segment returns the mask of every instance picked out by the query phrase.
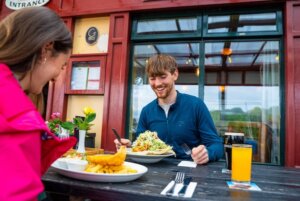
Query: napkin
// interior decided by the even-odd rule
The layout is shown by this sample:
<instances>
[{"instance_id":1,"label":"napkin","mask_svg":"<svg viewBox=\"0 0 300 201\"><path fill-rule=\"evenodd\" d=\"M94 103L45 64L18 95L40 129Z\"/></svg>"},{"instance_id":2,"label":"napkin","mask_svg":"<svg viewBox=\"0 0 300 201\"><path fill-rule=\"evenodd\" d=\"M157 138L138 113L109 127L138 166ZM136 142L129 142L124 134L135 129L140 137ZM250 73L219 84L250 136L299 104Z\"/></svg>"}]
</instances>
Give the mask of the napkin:
<instances>
[{"instance_id":1,"label":"napkin","mask_svg":"<svg viewBox=\"0 0 300 201\"><path fill-rule=\"evenodd\" d=\"M182 197L190 198L192 197L194 192L197 185L197 182L190 182L190 183L187 188L185 195ZM166 195L166 192L172 187L175 182L173 179L162 191L160 194L165 195ZM179 191L180 191L183 186L183 184L176 184L173 195L171 196L178 196Z\"/></svg>"},{"instance_id":2,"label":"napkin","mask_svg":"<svg viewBox=\"0 0 300 201\"><path fill-rule=\"evenodd\" d=\"M178 166L189 167L196 168L197 166L198 165L194 162L192 161L181 161L178 165Z\"/></svg>"}]
</instances>

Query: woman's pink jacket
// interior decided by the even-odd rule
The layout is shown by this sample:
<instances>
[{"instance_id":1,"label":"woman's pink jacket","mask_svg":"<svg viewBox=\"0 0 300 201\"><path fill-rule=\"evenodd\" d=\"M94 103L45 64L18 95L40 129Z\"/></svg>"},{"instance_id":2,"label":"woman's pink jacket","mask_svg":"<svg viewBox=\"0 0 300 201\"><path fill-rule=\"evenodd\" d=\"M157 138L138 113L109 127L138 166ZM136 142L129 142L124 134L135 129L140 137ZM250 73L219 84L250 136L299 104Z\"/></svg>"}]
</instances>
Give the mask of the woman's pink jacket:
<instances>
[{"instance_id":1,"label":"woman's pink jacket","mask_svg":"<svg viewBox=\"0 0 300 201\"><path fill-rule=\"evenodd\" d=\"M76 143L76 139L72 137L66 140L60 140L51 133L47 127L43 119L30 100L23 91L9 68L5 65L0 63L0 92L1 96L0 101L0 180L0 201L26 201L37 200L38 194L44 191L41 177L52 163ZM44 133L51 139L42 140L42 133Z\"/></svg>"}]
</instances>

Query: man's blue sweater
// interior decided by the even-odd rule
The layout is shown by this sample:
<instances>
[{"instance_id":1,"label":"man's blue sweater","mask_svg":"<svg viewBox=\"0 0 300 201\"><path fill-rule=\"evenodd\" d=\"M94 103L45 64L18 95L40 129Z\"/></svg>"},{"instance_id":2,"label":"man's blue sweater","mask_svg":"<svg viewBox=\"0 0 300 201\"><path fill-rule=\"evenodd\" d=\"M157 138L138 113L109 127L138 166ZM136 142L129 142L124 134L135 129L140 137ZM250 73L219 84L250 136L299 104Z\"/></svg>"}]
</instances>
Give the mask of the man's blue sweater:
<instances>
[{"instance_id":1,"label":"man's blue sweater","mask_svg":"<svg viewBox=\"0 0 300 201\"><path fill-rule=\"evenodd\" d=\"M164 111L159 105L157 99L145 106L142 110L137 129L137 133L139 134L147 130L157 132L160 139L171 146L172 146L176 154L177 158L191 158L185 154L180 146L181 144L186 143L191 148L197 147L201 144L205 145L208 151L209 161L215 161L223 157L224 150L221 138L218 135L210 114L206 106L202 100L194 96L177 92L176 102L170 107L167 118Z\"/></svg>"}]
</instances>

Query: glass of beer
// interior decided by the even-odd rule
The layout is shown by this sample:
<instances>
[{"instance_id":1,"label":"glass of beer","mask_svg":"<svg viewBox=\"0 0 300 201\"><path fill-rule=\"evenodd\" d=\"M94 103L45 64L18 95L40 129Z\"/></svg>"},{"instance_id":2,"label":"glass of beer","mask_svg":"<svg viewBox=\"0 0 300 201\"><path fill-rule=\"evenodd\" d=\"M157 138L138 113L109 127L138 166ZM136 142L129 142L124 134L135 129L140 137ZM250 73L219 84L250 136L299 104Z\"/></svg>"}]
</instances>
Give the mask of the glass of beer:
<instances>
[{"instance_id":1,"label":"glass of beer","mask_svg":"<svg viewBox=\"0 0 300 201\"><path fill-rule=\"evenodd\" d=\"M251 174L252 154L252 146L247 144L233 144L232 147L232 168L231 177L232 181L243 185L250 185L251 178Z\"/></svg>"},{"instance_id":2,"label":"glass of beer","mask_svg":"<svg viewBox=\"0 0 300 201\"><path fill-rule=\"evenodd\" d=\"M226 168L229 170L231 170L231 166L232 160L231 161L232 155L232 144L244 144L244 133L243 133L225 132L224 137L224 146L225 152Z\"/></svg>"}]
</instances>

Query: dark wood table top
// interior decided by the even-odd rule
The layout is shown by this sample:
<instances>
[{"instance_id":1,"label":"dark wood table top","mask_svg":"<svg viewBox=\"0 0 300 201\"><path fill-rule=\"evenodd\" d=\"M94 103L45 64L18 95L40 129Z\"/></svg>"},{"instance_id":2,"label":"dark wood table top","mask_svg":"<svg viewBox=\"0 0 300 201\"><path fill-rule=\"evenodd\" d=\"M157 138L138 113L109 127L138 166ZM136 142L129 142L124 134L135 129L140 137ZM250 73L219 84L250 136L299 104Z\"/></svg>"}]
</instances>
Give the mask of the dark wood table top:
<instances>
[{"instance_id":1,"label":"dark wood table top","mask_svg":"<svg viewBox=\"0 0 300 201\"><path fill-rule=\"evenodd\" d=\"M226 181L230 181L230 174L226 174L221 172L225 165L223 161L219 162L210 163L206 165L198 165L197 168L190 168L177 166L180 160L168 158L154 164L142 164L148 167L148 171L145 175L138 179L130 182L116 183L106 183L82 181L60 175L51 168L47 172L42 179L47 192L67 195L82 196L93 200L118 201L133 201L137 200L142 201L180 200L191 200L195 201L202 200L241 200L245 201L252 200L300 200L300 169L261 165L252 165L252 182L255 182L263 191L251 191L233 190L228 188ZM159 194L174 177L177 171L182 171L193 178L193 181L198 183L196 189L192 198L170 197Z\"/></svg>"}]
</instances>

